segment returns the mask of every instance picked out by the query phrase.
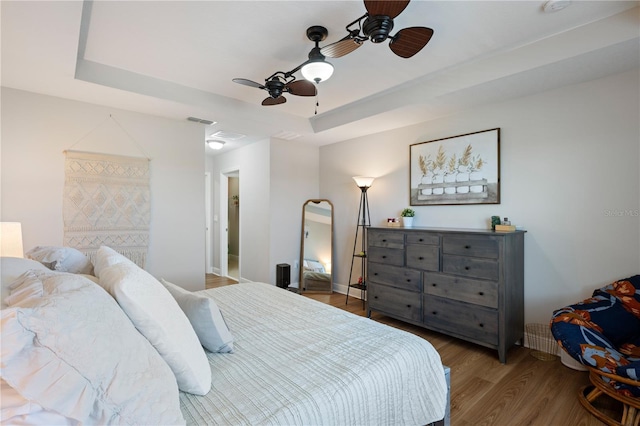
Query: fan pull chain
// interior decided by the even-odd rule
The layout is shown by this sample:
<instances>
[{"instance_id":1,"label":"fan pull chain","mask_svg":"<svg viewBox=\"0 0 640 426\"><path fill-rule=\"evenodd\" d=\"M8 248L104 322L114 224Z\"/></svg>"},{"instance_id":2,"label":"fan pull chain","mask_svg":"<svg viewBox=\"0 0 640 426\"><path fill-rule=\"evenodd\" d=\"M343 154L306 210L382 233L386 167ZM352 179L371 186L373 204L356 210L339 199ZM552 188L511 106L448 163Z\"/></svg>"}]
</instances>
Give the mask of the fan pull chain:
<instances>
[{"instance_id":1,"label":"fan pull chain","mask_svg":"<svg viewBox=\"0 0 640 426\"><path fill-rule=\"evenodd\" d=\"M318 111L319 104L318 95L319 97L317 90L316 92L316 98L315 111L314 115L317 115Z\"/></svg>"}]
</instances>

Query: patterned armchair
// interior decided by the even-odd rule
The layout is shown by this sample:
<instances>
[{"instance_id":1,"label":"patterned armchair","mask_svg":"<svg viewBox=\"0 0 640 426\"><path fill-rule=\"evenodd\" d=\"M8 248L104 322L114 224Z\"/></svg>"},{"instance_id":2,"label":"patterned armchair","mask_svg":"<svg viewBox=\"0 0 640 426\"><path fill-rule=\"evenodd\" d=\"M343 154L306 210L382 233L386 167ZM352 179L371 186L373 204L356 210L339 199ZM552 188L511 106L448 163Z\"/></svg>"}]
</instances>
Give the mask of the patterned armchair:
<instances>
[{"instance_id":1,"label":"patterned armchair","mask_svg":"<svg viewBox=\"0 0 640 426\"><path fill-rule=\"evenodd\" d=\"M614 425L638 424L640 420L640 344L640 274L616 282L594 291L592 297L579 303L556 310L553 314L550 325L552 333L560 346L573 358L589 368L591 384L580 390L579 400L588 411L607 424ZM604 394L608 395L623 403L622 421L616 421L597 409L593 402Z\"/></svg>"}]
</instances>

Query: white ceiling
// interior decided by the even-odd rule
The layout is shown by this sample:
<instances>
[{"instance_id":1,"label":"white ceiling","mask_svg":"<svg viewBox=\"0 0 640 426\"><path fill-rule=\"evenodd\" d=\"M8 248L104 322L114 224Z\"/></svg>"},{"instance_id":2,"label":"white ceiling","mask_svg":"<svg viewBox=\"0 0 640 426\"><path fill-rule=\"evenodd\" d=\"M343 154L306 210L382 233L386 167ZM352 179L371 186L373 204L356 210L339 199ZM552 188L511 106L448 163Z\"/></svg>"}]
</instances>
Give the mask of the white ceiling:
<instances>
[{"instance_id":1,"label":"white ceiling","mask_svg":"<svg viewBox=\"0 0 640 426\"><path fill-rule=\"evenodd\" d=\"M302 143L327 144L424 121L483 103L503 100L638 67L640 46L640 9L638 1L574 1L569 8L553 13L543 13L543 1L413 1L395 21L395 30L410 26L428 26L436 32L427 46L413 58L403 59L394 55L387 46L368 43L347 56L328 60L336 67L332 78L318 86L318 111L315 115L315 98L286 95L288 103L267 107L259 105L268 93L231 82L236 76L262 83L275 71L288 71L303 63L314 44L306 38L306 29L313 25L324 25L330 32L322 46L346 36L345 26L365 13L363 1L95 1L1 1L2 58L1 80L3 86L178 119L193 116L218 122L206 129L208 134L218 130L247 135L238 141L229 141L221 152L270 137L294 138Z\"/></svg>"}]
</instances>

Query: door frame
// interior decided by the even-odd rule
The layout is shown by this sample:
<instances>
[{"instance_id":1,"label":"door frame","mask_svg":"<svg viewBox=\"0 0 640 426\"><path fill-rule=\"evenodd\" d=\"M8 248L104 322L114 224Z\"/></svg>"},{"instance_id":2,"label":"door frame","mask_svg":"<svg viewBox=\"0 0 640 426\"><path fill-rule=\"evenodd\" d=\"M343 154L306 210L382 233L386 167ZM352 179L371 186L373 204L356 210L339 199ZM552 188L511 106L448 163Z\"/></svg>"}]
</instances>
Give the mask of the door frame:
<instances>
[{"instance_id":1,"label":"door frame","mask_svg":"<svg viewBox=\"0 0 640 426\"><path fill-rule=\"evenodd\" d=\"M229 205L229 195L228 191L229 177L236 177L240 178L240 167L231 167L220 171L220 184L219 193L220 197L219 202L220 209L219 214L219 249L220 275L224 277L228 277L228 246L229 242L228 235L228 225L229 219L228 215ZM241 236L242 212L241 206L238 206L239 211L238 230L239 239L238 246L238 280L240 283L241 271L241 266L242 240ZM239 184L239 196L241 186Z\"/></svg>"},{"instance_id":2,"label":"door frame","mask_svg":"<svg viewBox=\"0 0 640 426\"><path fill-rule=\"evenodd\" d=\"M212 214L212 187L211 172L205 172L205 269L207 274L213 273L212 236L211 216Z\"/></svg>"}]
</instances>

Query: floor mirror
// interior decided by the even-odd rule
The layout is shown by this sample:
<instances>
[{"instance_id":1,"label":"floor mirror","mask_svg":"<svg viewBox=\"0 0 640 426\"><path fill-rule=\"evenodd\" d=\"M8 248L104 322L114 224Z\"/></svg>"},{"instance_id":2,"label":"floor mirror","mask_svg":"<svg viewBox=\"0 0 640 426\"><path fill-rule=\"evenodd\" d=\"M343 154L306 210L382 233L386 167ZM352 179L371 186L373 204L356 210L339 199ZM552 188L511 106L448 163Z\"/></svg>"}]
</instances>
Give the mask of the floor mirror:
<instances>
[{"instance_id":1,"label":"floor mirror","mask_svg":"<svg viewBox=\"0 0 640 426\"><path fill-rule=\"evenodd\" d=\"M333 289L332 263L333 259L333 205L328 199L311 199L304 203L302 211L302 227L301 238L299 288L299 293L332 293Z\"/></svg>"}]
</instances>

